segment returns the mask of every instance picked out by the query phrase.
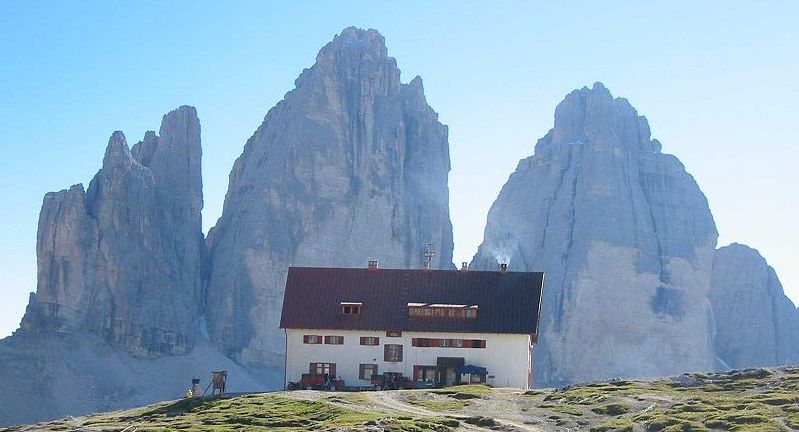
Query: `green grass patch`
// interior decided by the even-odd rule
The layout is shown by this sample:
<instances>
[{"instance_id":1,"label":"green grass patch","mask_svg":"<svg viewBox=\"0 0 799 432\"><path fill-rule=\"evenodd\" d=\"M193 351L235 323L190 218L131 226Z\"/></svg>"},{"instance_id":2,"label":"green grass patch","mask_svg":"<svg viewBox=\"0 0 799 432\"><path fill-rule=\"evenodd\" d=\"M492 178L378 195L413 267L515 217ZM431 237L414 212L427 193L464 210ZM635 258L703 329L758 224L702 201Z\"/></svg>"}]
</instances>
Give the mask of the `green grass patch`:
<instances>
[{"instance_id":1,"label":"green grass patch","mask_svg":"<svg viewBox=\"0 0 799 432\"><path fill-rule=\"evenodd\" d=\"M480 416L476 416L474 417L470 417L463 420L465 423L481 427L488 428L495 427L501 424L492 418Z\"/></svg>"},{"instance_id":2,"label":"green grass patch","mask_svg":"<svg viewBox=\"0 0 799 432\"><path fill-rule=\"evenodd\" d=\"M612 403L610 404L602 405L591 409L591 411L597 414L611 416L618 416L627 413L630 409L629 405L621 403Z\"/></svg>"},{"instance_id":3,"label":"green grass patch","mask_svg":"<svg viewBox=\"0 0 799 432\"><path fill-rule=\"evenodd\" d=\"M630 419L622 417L624 418L614 419L603 423L597 426L591 427L590 430L592 432L607 432L611 431L618 432L632 432L634 425Z\"/></svg>"},{"instance_id":4,"label":"green grass patch","mask_svg":"<svg viewBox=\"0 0 799 432\"><path fill-rule=\"evenodd\" d=\"M583 412L574 405L566 404L565 403L561 404L544 403L538 406L540 408L561 413L569 414L573 416L582 416Z\"/></svg>"},{"instance_id":5,"label":"green grass patch","mask_svg":"<svg viewBox=\"0 0 799 432\"><path fill-rule=\"evenodd\" d=\"M432 411L455 411L463 409L469 405L469 401L453 400L443 400L421 399L407 399L408 402L414 405L423 407Z\"/></svg>"}]
</instances>

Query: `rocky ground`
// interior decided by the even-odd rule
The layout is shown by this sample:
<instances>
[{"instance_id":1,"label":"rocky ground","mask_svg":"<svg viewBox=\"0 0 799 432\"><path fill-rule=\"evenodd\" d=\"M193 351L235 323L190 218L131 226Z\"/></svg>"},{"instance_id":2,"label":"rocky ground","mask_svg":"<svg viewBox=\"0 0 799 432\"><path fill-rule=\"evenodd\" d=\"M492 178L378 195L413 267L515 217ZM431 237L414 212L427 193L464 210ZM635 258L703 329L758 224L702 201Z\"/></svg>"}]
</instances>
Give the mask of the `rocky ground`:
<instances>
[{"instance_id":1,"label":"rocky ground","mask_svg":"<svg viewBox=\"0 0 799 432\"><path fill-rule=\"evenodd\" d=\"M139 408L9 428L2 431L115 431L133 432L178 430L209 431L233 430L274 431L337 430L378 431L443 431L466 430L541 431L767 431L799 430L799 366L777 369L748 369L723 373L687 374L672 378L648 381L622 380L587 384L558 389L541 389L526 391L478 386L462 386L443 389L352 393L305 391L236 395L228 397L170 401Z\"/></svg>"}]
</instances>

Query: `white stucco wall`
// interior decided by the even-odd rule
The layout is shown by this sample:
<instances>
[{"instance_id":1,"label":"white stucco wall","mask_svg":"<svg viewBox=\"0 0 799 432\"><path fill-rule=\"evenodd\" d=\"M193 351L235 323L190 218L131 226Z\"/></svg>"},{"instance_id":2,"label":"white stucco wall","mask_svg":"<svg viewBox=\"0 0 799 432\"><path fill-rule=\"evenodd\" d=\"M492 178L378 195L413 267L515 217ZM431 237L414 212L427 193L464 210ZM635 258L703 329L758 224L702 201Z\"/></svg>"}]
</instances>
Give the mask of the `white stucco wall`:
<instances>
[{"instance_id":1,"label":"white stucco wall","mask_svg":"<svg viewBox=\"0 0 799 432\"><path fill-rule=\"evenodd\" d=\"M436 365L438 357L461 357L465 359L465 363L486 368L490 376L495 376L487 382L497 387L528 388L531 364L530 336L517 334L438 333L416 332L403 332L401 337L387 337L385 331L358 331L303 329L287 329L286 383L299 381L302 373L308 373L310 362L336 363L336 377L343 378L348 386L370 386L369 380L359 380L359 364L378 364L378 373L391 372L399 372L408 377L413 377L413 365ZM486 348L412 347L412 338L480 339L486 341ZM303 335L344 336L344 345L314 344L304 344ZM386 344L403 344L403 361L396 363L384 361L384 348ZM380 337L378 346L360 346L360 337Z\"/></svg>"}]
</instances>

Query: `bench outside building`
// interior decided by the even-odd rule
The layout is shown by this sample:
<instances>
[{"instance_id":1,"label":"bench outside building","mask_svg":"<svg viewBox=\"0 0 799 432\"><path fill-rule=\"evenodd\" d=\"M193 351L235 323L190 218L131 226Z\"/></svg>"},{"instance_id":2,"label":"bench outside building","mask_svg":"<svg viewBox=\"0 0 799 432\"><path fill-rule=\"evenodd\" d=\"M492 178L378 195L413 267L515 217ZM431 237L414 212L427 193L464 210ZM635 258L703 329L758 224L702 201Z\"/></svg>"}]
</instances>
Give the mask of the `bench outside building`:
<instances>
[{"instance_id":1,"label":"bench outside building","mask_svg":"<svg viewBox=\"0 0 799 432\"><path fill-rule=\"evenodd\" d=\"M281 321L286 337L285 384L302 382L303 376L326 375L351 388L369 387L386 381L403 382L405 387L437 387L479 382L500 387L532 388L532 348L538 339L540 306L544 273L510 272L505 265L501 271L402 269L380 269L373 260L367 268L338 268L290 267L286 283Z\"/></svg>"}]
</instances>

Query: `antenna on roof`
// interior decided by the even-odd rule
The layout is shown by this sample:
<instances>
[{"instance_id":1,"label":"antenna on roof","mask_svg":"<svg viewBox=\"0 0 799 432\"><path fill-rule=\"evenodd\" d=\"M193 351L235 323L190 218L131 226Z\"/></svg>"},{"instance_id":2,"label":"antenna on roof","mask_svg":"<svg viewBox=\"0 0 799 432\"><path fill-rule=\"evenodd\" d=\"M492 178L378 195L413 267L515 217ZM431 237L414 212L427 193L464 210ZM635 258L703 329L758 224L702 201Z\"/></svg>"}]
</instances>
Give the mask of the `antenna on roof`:
<instances>
[{"instance_id":1,"label":"antenna on roof","mask_svg":"<svg viewBox=\"0 0 799 432\"><path fill-rule=\"evenodd\" d=\"M433 249L433 243L431 242L427 244L427 248L424 254L423 268L426 270L431 270L432 260L435 255L435 253Z\"/></svg>"}]
</instances>

